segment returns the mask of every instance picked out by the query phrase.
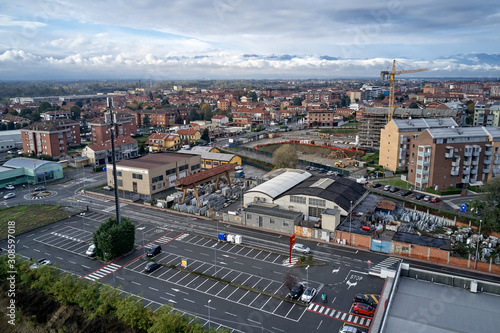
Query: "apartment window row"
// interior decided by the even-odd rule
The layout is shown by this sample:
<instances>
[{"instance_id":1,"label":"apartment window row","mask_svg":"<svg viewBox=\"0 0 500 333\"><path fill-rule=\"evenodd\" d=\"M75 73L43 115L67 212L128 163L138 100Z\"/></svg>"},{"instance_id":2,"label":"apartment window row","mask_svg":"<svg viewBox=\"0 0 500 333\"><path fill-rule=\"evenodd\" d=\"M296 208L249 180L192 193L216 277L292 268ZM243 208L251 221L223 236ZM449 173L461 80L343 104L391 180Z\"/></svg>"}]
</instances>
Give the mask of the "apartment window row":
<instances>
[{"instance_id":1,"label":"apartment window row","mask_svg":"<svg viewBox=\"0 0 500 333\"><path fill-rule=\"evenodd\" d=\"M185 164L187 165L180 166L179 169L180 172L185 170L189 168L189 165Z\"/></svg>"},{"instance_id":2,"label":"apartment window row","mask_svg":"<svg viewBox=\"0 0 500 333\"><path fill-rule=\"evenodd\" d=\"M161 176L153 177L152 179L152 183L154 183L158 182L163 181L163 175L159 175Z\"/></svg>"},{"instance_id":3,"label":"apartment window row","mask_svg":"<svg viewBox=\"0 0 500 333\"><path fill-rule=\"evenodd\" d=\"M174 168L166 170L166 175L175 174L176 172L176 168Z\"/></svg>"},{"instance_id":4,"label":"apartment window row","mask_svg":"<svg viewBox=\"0 0 500 333\"><path fill-rule=\"evenodd\" d=\"M191 166L191 171L193 171L199 169L200 169L201 165L200 167L200 164L196 164Z\"/></svg>"},{"instance_id":5,"label":"apartment window row","mask_svg":"<svg viewBox=\"0 0 500 333\"><path fill-rule=\"evenodd\" d=\"M142 180L143 178L142 174L137 174L133 173L132 176L133 179L137 179Z\"/></svg>"},{"instance_id":6,"label":"apartment window row","mask_svg":"<svg viewBox=\"0 0 500 333\"><path fill-rule=\"evenodd\" d=\"M306 204L306 199L305 197L297 196L292 196L294 195L290 196L290 202L295 203L302 204Z\"/></svg>"},{"instance_id":7,"label":"apartment window row","mask_svg":"<svg viewBox=\"0 0 500 333\"><path fill-rule=\"evenodd\" d=\"M321 207L325 207L326 205L326 201L321 199L311 198L309 198L309 205L319 206Z\"/></svg>"}]
</instances>

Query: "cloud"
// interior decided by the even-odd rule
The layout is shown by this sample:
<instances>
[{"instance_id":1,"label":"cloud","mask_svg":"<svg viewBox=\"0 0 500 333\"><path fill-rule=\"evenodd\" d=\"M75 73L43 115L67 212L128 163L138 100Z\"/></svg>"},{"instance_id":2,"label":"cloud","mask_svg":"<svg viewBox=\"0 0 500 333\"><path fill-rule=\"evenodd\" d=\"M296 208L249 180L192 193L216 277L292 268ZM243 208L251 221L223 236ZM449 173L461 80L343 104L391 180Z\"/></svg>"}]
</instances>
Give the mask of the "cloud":
<instances>
[{"instance_id":1,"label":"cloud","mask_svg":"<svg viewBox=\"0 0 500 333\"><path fill-rule=\"evenodd\" d=\"M13 28L11 27L20 27L24 29L29 29L40 28L46 26L46 24L41 22L33 21L26 21L18 20L13 17L12 17L5 15L0 15L0 26Z\"/></svg>"}]
</instances>

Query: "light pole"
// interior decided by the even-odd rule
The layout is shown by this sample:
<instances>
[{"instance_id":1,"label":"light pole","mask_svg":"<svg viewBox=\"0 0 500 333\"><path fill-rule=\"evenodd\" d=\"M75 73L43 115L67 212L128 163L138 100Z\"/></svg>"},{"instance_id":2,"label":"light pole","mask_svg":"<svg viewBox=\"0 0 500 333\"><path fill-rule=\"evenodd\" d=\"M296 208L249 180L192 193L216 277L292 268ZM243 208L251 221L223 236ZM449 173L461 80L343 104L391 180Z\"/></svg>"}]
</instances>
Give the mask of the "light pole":
<instances>
[{"instance_id":1,"label":"light pole","mask_svg":"<svg viewBox=\"0 0 500 333\"><path fill-rule=\"evenodd\" d=\"M146 228L144 227L139 227L141 228L136 228L137 230L141 230L142 232L142 247L144 252L145 252L144 245L144 231L142 231Z\"/></svg>"},{"instance_id":2,"label":"light pole","mask_svg":"<svg viewBox=\"0 0 500 333\"><path fill-rule=\"evenodd\" d=\"M478 257L478 253L480 240L481 234L481 228L482 220L480 220L479 232L477 240L476 251L474 267L474 269L476 269Z\"/></svg>"},{"instance_id":3,"label":"light pole","mask_svg":"<svg viewBox=\"0 0 500 333\"><path fill-rule=\"evenodd\" d=\"M308 288L308 269L310 266L309 265L305 268L306 272L306 285Z\"/></svg>"},{"instance_id":4,"label":"light pole","mask_svg":"<svg viewBox=\"0 0 500 333\"><path fill-rule=\"evenodd\" d=\"M82 225L83 231L85 231L84 222L84 217L85 213L83 212L81 213L80 214L82 218Z\"/></svg>"},{"instance_id":5,"label":"light pole","mask_svg":"<svg viewBox=\"0 0 500 333\"><path fill-rule=\"evenodd\" d=\"M208 303L208 319L209 331L211 330L211 326L210 315L210 305L211 301L209 298Z\"/></svg>"},{"instance_id":6,"label":"light pole","mask_svg":"<svg viewBox=\"0 0 500 333\"><path fill-rule=\"evenodd\" d=\"M350 201L350 205L349 218L350 216L349 221L349 245L353 245L351 243L351 231L352 215L352 201Z\"/></svg>"},{"instance_id":7,"label":"light pole","mask_svg":"<svg viewBox=\"0 0 500 333\"><path fill-rule=\"evenodd\" d=\"M219 238L218 218L217 220L217 243L215 244L214 251L215 260L214 263L215 263L214 268L215 270L214 275L216 278L217 272L217 262L216 264L217 258L217 245L219 240L218 236Z\"/></svg>"}]
</instances>

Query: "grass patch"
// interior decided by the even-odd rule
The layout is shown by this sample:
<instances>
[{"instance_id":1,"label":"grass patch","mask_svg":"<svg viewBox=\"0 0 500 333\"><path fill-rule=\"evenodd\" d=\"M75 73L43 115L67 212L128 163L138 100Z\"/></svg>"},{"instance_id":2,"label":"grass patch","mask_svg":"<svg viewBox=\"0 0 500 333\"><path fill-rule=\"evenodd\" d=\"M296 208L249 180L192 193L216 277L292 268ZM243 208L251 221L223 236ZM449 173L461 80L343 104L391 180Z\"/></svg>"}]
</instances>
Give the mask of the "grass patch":
<instances>
[{"instance_id":1,"label":"grass patch","mask_svg":"<svg viewBox=\"0 0 500 333\"><path fill-rule=\"evenodd\" d=\"M74 215L74 213L60 209L60 206L28 205L20 205L17 206L6 208L0 210L0 240L6 239L8 230L8 221L15 221L15 236L35 229L58 221Z\"/></svg>"}]
</instances>

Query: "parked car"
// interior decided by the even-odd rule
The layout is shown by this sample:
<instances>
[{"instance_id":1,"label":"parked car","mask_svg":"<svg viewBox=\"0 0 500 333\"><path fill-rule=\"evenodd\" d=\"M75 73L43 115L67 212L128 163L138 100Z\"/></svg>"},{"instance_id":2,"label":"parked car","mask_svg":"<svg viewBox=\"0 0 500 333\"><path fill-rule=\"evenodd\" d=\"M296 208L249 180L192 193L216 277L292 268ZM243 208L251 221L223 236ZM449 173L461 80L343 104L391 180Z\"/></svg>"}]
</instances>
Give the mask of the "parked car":
<instances>
[{"instance_id":1,"label":"parked car","mask_svg":"<svg viewBox=\"0 0 500 333\"><path fill-rule=\"evenodd\" d=\"M307 287L303 293L300 299L301 301L306 303L310 303L317 293L317 291L315 288L311 287Z\"/></svg>"},{"instance_id":2,"label":"parked car","mask_svg":"<svg viewBox=\"0 0 500 333\"><path fill-rule=\"evenodd\" d=\"M372 184L373 189L374 188L377 188L382 186L382 184L376 182Z\"/></svg>"},{"instance_id":3,"label":"parked car","mask_svg":"<svg viewBox=\"0 0 500 333\"><path fill-rule=\"evenodd\" d=\"M36 269L42 266L47 265L51 265L52 262L50 260L43 258L36 261L36 262L31 265L30 265L29 269L31 270Z\"/></svg>"},{"instance_id":4,"label":"parked car","mask_svg":"<svg viewBox=\"0 0 500 333\"><path fill-rule=\"evenodd\" d=\"M294 285L294 286L291 290L289 296L293 299L299 299L303 293L304 291L304 287L302 284L298 283Z\"/></svg>"},{"instance_id":5,"label":"parked car","mask_svg":"<svg viewBox=\"0 0 500 333\"><path fill-rule=\"evenodd\" d=\"M303 254L309 254L311 252L310 248L305 246L305 245L299 243L295 243L292 247L292 251L299 252Z\"/></svg>"},{"instance_id":6,"label":"parked car","mask_svg":"<svg viewBox=\"0 0 500 333\"><path fill-rule=\"evenodd\" d=\"M401 195L402 196L407 196L413 193L411 190L404 190L400 193Z\"/></svg>"},{"instance_id":7,"label":"parked car","mask_svg":"<svg viewBox=\"0 0 500 333\"><path fill-rule=\"evenodd\" d=\"M417 193L417 195L416 193L414 197L416 200L420 200L425 197L425 195L421 193Z\"/></svg>"},{"instance_id":8,"label":"parked car","mask_svg":"<svg viewBox=\"0 0 500 333\"><path fill-rule=\"evenodd\" d=\"M148 249L147 254L148 257L152 257L162 252L160 251L162 250L160 245L157 246L155 246Z\"/></svg>"},{"instance_id":9,"label":"parked car","mask_svg":"<svg viewBox=\"0 0 500 333\"><path fill-rule=\"evenodd\" d=\"M7 184L5 188L8 190L14 190L15 188L15 186L11 184Z\"/></svg>"},{"instance_id":10,"label":"parked car","mask_svg":"<svg viewBox=\"0 0 500 333\"><path fill-rule=\"evenodd\" d=\"M86 254L86 255L91 257L95 255L95 245L93 244L91 244L87 250L85 254Z\"/></svg>"},{"instance_id":11,"label":"parked car","mask_svg":"<svg viewBox=\"0 0 500 333\"><path fill-rule=\"evenodd\" d=\"M113 189L113 187L111 186L104 186L103 189L108 191L112 191Z\"/></svg>"},{"instance_id":12,"label":"parked car","mask_svg":"<svg viewBox=\"0 0 500 333\"><path fill-rule=\"evenodd\" d=\"M149 262L145 267L145 272L149 272L148 273L152 272L161 267L161 265L159 263L155 262Z\"/></svg>"},{"instance_id":13,"label":"parked car","mask_svg":"<svg viewBox=\"0 0 500 333\"><path fill-rule=\"evenodd\" d=\"M373 307L376 307L376 302L370 297L364 294L358 293L354 295L353 299L353 303L363 303L369 305Z\"/></svg>"},{"instance_id":14,"label":"parked car","mask_svg":"<svg viewBox=\"0 0 500 333\"><path fill-rule=\"evenodd\" d=\"M394 186L391 186L389 190L391 193L394 193L399 191L400 189Z\"/></svg>"},{"instance_id":15,"label":"parked car","mask_svg":"<svg viewBox=\"0 0 500 333\"><path fill-rule=\"evenodd\" d=\"M430 202L435 203L439 202L440 200L440 198L435 196L433 196L432 198L431 196Z\"/></svg>"},{"instance_id":16,"label":"parked car","mask_svg":"<svg viewBox=\"0 0 500 333\"><path fill-rule=\"evenodd\" d=\"M45 191L46 190L45 186L38 186L40 187L36 187L34 191L37 192L41 191Z\"/></svg>"},{"instance_id":17,"label":"parked car","mask_svg":"<svg viewBox=\"0 0 500 333\"><path fill-rule=\"evenodd\" d=\"M429 195L425 195L427 196L424 196L423 201L430 201L430 197L431 198Z\"/></svg>"},{"instance_id":18,"label":"parked car","mask_svg":"<svg viewBox=\"0 0 500 333\"><path fill-rule=\"evenodd\" d=\"M360 330L356 327L352 326L343 326L339 331L339 333L362 333L364 332Z\"/></svg>"},{"instance_id":19,"label":"parked car","mask_svg":"<svg viewBox=\"0 0 500 333\"><path fill-rule=\"evenodd\" d=\"M7 193L6 196L5 194L3 198L6 199L12 198L16 196L14 192L9 192L11 193Z\"/></svg>"},{"instance_id":20,"label":"parked car","mask_svg":"<svg viewBox=\"0 0 500 333\"><path fill-rule=\"evenodd\" d=\"M366 316L373 317L373 316L375 312L375 308L372 307L367 304L361 303L356 303L353 308L353 312L357 314L365 315Z\"/></svg>"},{"instance_id":21,"label":"parked car","mask_svg":"<svg viewBox=\"0 0 500 333\"><path fill-rule=\"evenodd\" d=\"M391 189L391 185L385 185L383 189L385 191L389 191Z\"/></svg>"}]
</instances>

